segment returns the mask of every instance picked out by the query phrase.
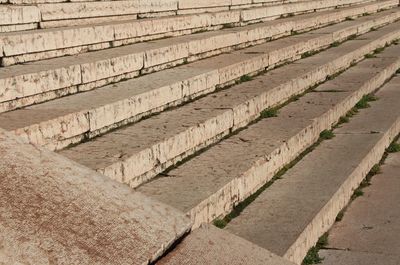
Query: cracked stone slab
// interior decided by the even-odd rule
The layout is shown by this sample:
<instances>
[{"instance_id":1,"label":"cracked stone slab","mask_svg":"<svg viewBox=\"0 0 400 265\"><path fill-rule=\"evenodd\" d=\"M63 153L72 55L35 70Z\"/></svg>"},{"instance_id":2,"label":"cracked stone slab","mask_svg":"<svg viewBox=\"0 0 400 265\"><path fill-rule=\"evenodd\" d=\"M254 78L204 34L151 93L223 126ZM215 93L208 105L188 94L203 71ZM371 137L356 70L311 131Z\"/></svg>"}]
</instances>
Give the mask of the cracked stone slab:
<instances>
[{"instance_id":1,"label":"cracked stone slab","mask_svg":"<svg viewBox=\"0 0 400 265\"><path fill-rule=\"evenodd\" d=\"M147 264L160 256L172 244L190 229L191 223L181 212L149 198L65 158L39 147L24 143L18 138L5 131L0 130L0 180L1 184L0 195L0 243L2 247L0 258L5 264L141 264Z\"/></svg>"}]
</instances>

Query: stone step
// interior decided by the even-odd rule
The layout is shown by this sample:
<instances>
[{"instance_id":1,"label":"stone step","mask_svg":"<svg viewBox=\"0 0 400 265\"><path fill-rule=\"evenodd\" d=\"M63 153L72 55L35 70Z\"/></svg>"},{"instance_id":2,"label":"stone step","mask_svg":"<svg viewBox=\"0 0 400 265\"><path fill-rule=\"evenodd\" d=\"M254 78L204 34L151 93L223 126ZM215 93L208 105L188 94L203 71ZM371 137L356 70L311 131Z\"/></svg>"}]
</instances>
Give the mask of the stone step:
<instances>
[{"instance_id":1,"label":"stone step","mask_svg":"<svg viewBox=\"0 0 400 265\"><path fill-rule=\"evenodd\" d=\"M206 13L187 15L113 22L84 26L73 26L51 29L44 29L21 32L0 34L0 52L2 59L2 65L5 66L32 61L52 58L98 50L168 37L190 34L207 30L215 30L230 26L243 26L251 21L241 21L240 11L233 10L211 13ZM337 15L335 22L364 13L373 13L380 9L398 5L398 1L383 1L379 2L371 2L343 8L334 12L321 11L320 19L328 14L333 17L336 12ZM296 18L279 21L278 25L286 23L286 31L300 30L302 26L295 24ZM308 27L314 27L318 24L325 24L323 19L315 20L309 14L308 19L314 21ZM272 31L264 28L266 32ZM273 26L279 27L274 23Z\"/></svg>"},{"instance_id":2,"label":"stone step","mask_svg":"<svg viewBox=\"0 0 400 265\"><path fill-rule=\"evenodd\" d=\"M353 21L347 21L341 24L324 28L313 32L287 38L250 48L188 64L131 80L84 93L73 95L45 103L15 111L0 114L0 125L5 129L14 131L29 142L46 146L52 150L56 150L92 137L109 130L137 120L145 116L199 95L211 92L217 88L228 84L244 75L249 74L269 68L279 63L298 58L301 54L319 49L358 33L363 33L378 23L386 23L392 19L392 14L399 15L399 11L393 10L386 14L382 13L366 17ZM369 33L371 45L365 43L364 50L354 47L350 54L338 60L334 60L325 74L331 74L349 65L352 61L360 58L374 49L397 38L392 29L398 25L386 27L379 31ZM253 110L248 114L257 116L258 112L271 105L259 100L251 104ZM276 103L283 98L292 96L293 92L289 92L271 103ZM235 127L239 126L241 122L236 122Z\"/></svg>"},{"instance_id":3,"label":"stone step","mask_svg":"<svg viewBox=\"0 0 400 265\"><path fill-rule=\"evenodd\" d=\"M280 179L275 182L261 194L233 220L227 225L226 230L231 232L294 262L300 264L308 251L317 241L334 223L337 215L349 202L354 191L360 184L372 167L379 162L386 149L400 132L400 109L398 105L400 98L400 76L396 76L381 88L376 95L379 99L375 102L370 103L371 107L362 111L354 117L350 119L350 123L344 124L334 131L336 136L332 139L323 142L303 158Z\"/></svg>"},{"instance_id":4,"label":"stone step","mask_svg":"<svg viewBox=\"0 0 400 265\"><path fill-rule=\"evenodd\" d=\"M33 29L37 27L40 20L40 13L39 9L35 6L19 6L0 4L0 32L8 32L22 30L26 30ZM0 53L2 50L2 42L0 39Z\"/></svg>"},{"instance_id":5,"label":"stone step","mask_svg":"<svg viewBox=\"0 0 400 265\"><path fill-rule=\"evenodd\" d=\"M174 207L190 215L195 227L204 222L211 222L216 218L228 214L233 207L254 193L267 182L280 170L316 141L322 131L330 128L349 110L353 107L363 95L369 93L377 88L399 68L398 54L400 46L389 47L385 53L375 58L369 59L351 68L336 78L323 84L320 88L291 103L280 110L278 117L267 119L262 119L255 123L218 143L194 157L190 160L138 187L138 191ZM297 64L306 68L311 68L324 58L315 56ZM83 164L96 154L94 149L92 153L88 152L80 154L79 159L75 159ZM261 86L270 82L270 78L259 77L262 81L256 79L248 85ZM118 149L117 141L121 142L130 135L121 134L119 138L114 142L114 149ZM331 56L336 55L338 50L332 50ZM130 141L128 145L135 146ZM292 73L289 70L283 73Z\"/></svg>"},{"instance_id":6,"label":"stone step","mask_svg":"<svg viewBox=\"0 0 400 265\"><path fill-rule=\"evenodd\" d=\"M197 34L130 45L71 56L0 68L0 81L3 91L0 98L0 112L6 111L63 96L96 88L101 86L155 71L229 51L234 49L267 41L268 36L276 37L291 32L292 28L286 29L287 23L280 24L283 20L276 20L273 27L269 22L267 27L262 23L245 27ZM346 21L352 28L348 28L357 34L370 28L395 21L399 16L400 10L399 7L373 15L363 17L356 21ZM323 18L316 16L303 20L298 17L288 19L294 19L306 28L310 30L310 20L315 22L321 20L326 23L338 20L335 14L333 17L327 16ZM361 23L362 27L358 28L357 23ZM338 40L342 36L335 36ZM343 32L345 37L347 32Z\"/></svg>"},{"instance_id":7,"label":"stone step","mask_svg":"<svg viewBox=\"0 0 400 265\"><path fill-rule=\"evenodd\" d=\"M264 249L241 238L209 225L205 225L200 228L193 231L183 241L179 243L175 249L160 260L156 265L180 265L184 264L197 265L219 265L223 264L238 265L250 264L253 265L294 265L294 264Z\"/></svg>"},{"instance_id":8,"label":"stone step","mask_svg":"<svg viewBox=\"0 0 400 265\"><path fill-rule=\"evenodd\" d=\"M0 179L2 188L0 190L0 240L2 248L0 256L2 264L83 264L109 265L114 264L147 264L157 259L176 241L189 231L191 226L190 220L177 210L150 199L89 169L47 150L24 143L13 135L0 129Z\"/></svg>"},{"instance_id":9,"label":"stone step","mask_svg":"<svg viewBox=\"0 0 400 265\"><path fill-rule=\"evenodd\" d=\"M336 223L329 232L327 247L319 252L323 259L322 264L325 265L344 264L361 265L373 265L377 264L396 265L400 263L400 245L398 241L398 236L400 233L400 222L399 209L400 195L399 191L400 187L400 180L399 176L400 164L400 152L395 153L389 153L379 173L372 178L369 186L363 188L363 195L355 199L346 210L342 220Z\"/></svg>"},{"instance_id":10,"label":"stone step","mask_svg":"<svg viewBox=\"0 0 400 265\"><path fill-rule=\"evenodd\" d=\"M42 18L40 25L43 28L64 26L108 21L113 20L125 20L128 16L129 19L186 14L195 14L209 12L213 12L235 10L252 7L259 7L253 11L245 10L239 13L241 21L259 20L272 17L279 17L281 14L305 12L310 10L332 8L340 6L363 2L362 0L340 0L306 1L295 1L292 3L283 3L276 2L264 7L259 3L251 4L247 1L246 5L242 5L241 1L232 3L232 0L221 0L217 1L213 0L203 1L184 0L172 1L150 0L134 0L128 1L103 1L81 2L51 3L38 5Z\"/></svg>"}]
</instances>

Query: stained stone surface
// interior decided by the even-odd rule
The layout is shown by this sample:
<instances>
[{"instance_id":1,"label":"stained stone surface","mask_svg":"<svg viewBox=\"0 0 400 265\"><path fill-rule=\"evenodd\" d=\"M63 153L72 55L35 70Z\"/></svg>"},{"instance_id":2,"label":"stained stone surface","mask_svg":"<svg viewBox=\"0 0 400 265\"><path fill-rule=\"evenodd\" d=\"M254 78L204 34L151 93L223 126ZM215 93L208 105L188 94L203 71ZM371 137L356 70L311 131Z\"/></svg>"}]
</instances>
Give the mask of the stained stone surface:
<instances>
[{"instance_id":1,"label":"stained stone surface","mask_svg":"<svg viewBox=\"0 0 400 265\"><path fill-rule=\"evenodd\" d=\"M381 168L381 173L374 176L371 181L371 185L365 188L363 196L358 197L349 207L346 211L342 220L337 222L329 234L327 247L333 249L321 250L320 255L325 258L322 264L327 265L341 264L362 265L373 265L377 264L394 265L400 264L400 243L398 239L400 232L400 213L399 209L400 197L400 153L393 153L388 156L384 164Z\"/></svg>"},{"instance_id":2,"label":"stained stone surface","mask_svg":"<svg viewBox=\"0 0 400 265\"><path fill-rule=\"evenodd\" d=\"M244 265L248 264L257 265L294 265L294 264L276 255L241 238L210 225L205 225L200 228L193 231L170 253L159 261L156 265L179 265L183 264L190 265Z\"/></svg>"},{"instance_id":3,"label":"stained stone surface","mask_svg":"<svg viewBox=\"0 0 400 265\"><path fill-rule=\"evenodd\" d=\"M22 142L11 134L1 130L0 135L0 243L2 247L0 258L2 264L146 264L160 256L172 243L189 230L191 225L188 219L179 211L147 198L145 196L75 163L49 151Z\"/></svg>"}]
</instances>

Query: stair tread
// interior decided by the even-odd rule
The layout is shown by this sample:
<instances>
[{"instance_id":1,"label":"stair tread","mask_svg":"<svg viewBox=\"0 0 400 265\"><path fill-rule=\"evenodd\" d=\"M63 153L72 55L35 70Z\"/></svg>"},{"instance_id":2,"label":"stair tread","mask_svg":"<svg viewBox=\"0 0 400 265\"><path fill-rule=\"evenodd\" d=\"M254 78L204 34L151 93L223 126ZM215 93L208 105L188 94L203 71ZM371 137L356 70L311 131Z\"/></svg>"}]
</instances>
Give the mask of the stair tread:
<instances>
[{"instance_id":1,"label":"stair tread","mask_svg":"<svg viewBox=\"0 0 400 265\"><path fill-rule=\"evenodd\" d=\"M322 264L363 264L370 265L380 263L396 265L399 260L400 247L398 243L397 237L400 227L397 208L400 197L398 190L400 186L398 171L400 167L400 153L390 153L381 167L381 172L372 178L368 187L363 188L364 195L358 198L347 208L342 220L334 225L329 234L328 241L327 250L320 251L322 257L324 257ZM381 244L375 244L378 240Z\"/></svg>"},{"instance_id":2,"label":"stair tread","mask_svg":"<svg viewBox=\"0 0 400 265\"><path fill-rule=\"evenodd\" d=\"M271 31L275 31L278 24L283 25L283 32L288 28L287 22L293 21L298 23L298 18L294 17L237 28L176 37L140 43L75 55L56 58L5 67L0 69L0 80L4 81L5 91L2 96L2 102L12 101L16 99L38 95L44 92L54 91L80 85L101 86L92 82L99 82L106 84L114 81L107 79L119 77L147 69L180 60L195 55L250 41L249 37L238 38L235 34L239 32L245 32L270 25ZM383 17L399 10L397 7L378 14L373 17ZM314 18L309 13L302 18ZM329 12L336 13L343 11L339 9ZM364 21L369 19L363 16L359 21ZM254 38L259 41L259 31ZM207 43L198 42L198 40L208 40ZM53 86L48 86L49 82Z\"/></svg>"},{"instance_id":3,"label":"stair tread","mask_svg":"<svg viewBox=\"0 0 400 265\"><path fill-rule=\"evenodd\" d=\"M355 50L360 47L358 39L345 43L331 51L327 50L313 57L307 58L296 63L287 65L283 67L268 72L264 75L257 77L252 81L243 83L222 91L212 94L173 110L162 113L144 120L138 123L121 128L86 142L64 150L60 151L61 154L76 160L85 165L97 169L102 169L113 164L131 157L135 154L143 150L185 131L189 128L219 115L232 115L230 110L235 107L246 102L249 99L273 89L279 86L282 82L291 80L297 78L310 71L310 65L316 68L315 62L315 58L319 58L318 66L321 66L342 55L347 54L350 49ZM391 49L393 58L386 60L382 59L382 63L375 63L365 62L366 68L369 73L380 70L382 66L386 65L396 59L397 47ZM347 79L357 80L354 74ZM375 67L378 70L371 70ZM335 83L340 81L333 80ZM324 111L321 107L320 111ZM330 53L333 55L326 55Z\"/></svg>"},{"instance_id":4,"label":"stair tread","mask_svg":"<svg viewBox=\"0 0 400 265\"><path fill-rule=\"evenodd\" d=\"M191 232L178 246L159 261L157 265L172 265L189 264L193 265L198 264L200 265L205 264L224 264L241 265L245 264L260 265L294 265L294 264L278 256L243 239L232 234L216 228L211 225L205 225Z\"/></svg>"},{"instance_id":5,"label":"stair tread","mask_svg":"<svg viewBox=\"0 0 400 265\"><path fill-rule=\"evenodd\" d=\"M228 224L226 230L247 239L280 255L284 255L300 235L332 197L342 186L352 173L371 151L373 148L399 119L400 113L396 103L400 98L400 93L397 88L400 81L400 77L395 77L377 93L379 100L371 103L371 108L365 109L351 119L350 123L344 125L335 130L336 137L330 140L322 142L317 148L303 158L293 168L288 170L282 179L276 181L242 212L240 216ZM373 130L380 133L371 133Z\"/></svg>"},{"instance_id":6,"label":"stair tread","mask_svg":"<svg viewBox=\"0 0 400 265\"><path fill-rule=\"evenodd\" d=\"M220 14L230 12L228 11L217 11L215 12L211 11L211 12L192 14L180 14L171 16L153 17L137 19L121 20L112 20L105 22L96 22L88 24L67 26L53 28L49 28L35 29L17 32L0 32L0 38L10 36L19 36L37 34L52 32L59 32L71 30L76 29L93 29L111 26L116 26L121 25L122 28L128 23L140 23L150 21L163 21L167 20L194 17L201 17L204 15L215 14ZM354 5L367 5L371 3L364 1L359 1L354 3ZM258 9L260 7L251 7L250 10L254 10ZM289 3L279 3L279 5L286 5ZM230 11L239 11L244 9L237 9ZM11 6L18 9L22 7ZM115 39L110 36L110 41ZM320 12L326 12L325 10ZM31 7L25 7L28 8L33 8ZM31 21L34 22L39 22L37 21ZM354 7L353 5L349 7ZM249 10L247 7L246 10Z\"/></svg>"},{"instance_id":7,"label":"stair tread","mask_svg":"<svg viewBox=\"0 0 400 265\"><path fill-rule=\"evenodd\" d=\"M224 54L199 61L154 73L130 80L110 85L94 90L82 93L71 95L40 104L13 111L0 114L0 123L8 130L13 130L42 122L75 112L84 111L89 109L98 107L137 95L170 85L178 83L178 81L184 80L205 74L211 74L215 71L224 67L250 59L278 49L292 45L303 39L315 37L316 35L311 32L289 37L233 52L230 54ZM360 20L343 22L338 28L345 28L362 22ZM328 34L328 28L333 27L337 30L338 26L334 25L326 28L324 34ZM381 16L384 14L378 14L375 16Z\"/></svg>"},{"instance_id":8,"label":"stair tread","mask_svg":"<svg viewBox=\"0 0 400 265\"><path fill-rule=\"evenodd\" d=\"M315 16L315 14L305 14L297 16L285 18L277 20L248 25L241 27L223 29L217 31L203 32L196 34L186 35L163 39L149 41L142 43L137 43L119 47L75 55L58 58L49 59L35 62L29 62L22 65L14 65L0 68L0 78L4 78L12 76L16 73L20 74L25 73L32 73L36 72L40 69L42 71L56 67L59 67L73 65L77 63L81 64L113 57L117 57L122 55L140 52L152 49L158 47L163 47L173 43L185 43L192 40L196 40L206 38L212 36L216 36L228 34L230 33L251 30L264 27L267 25L274 25L285 23L292 21L297 21L301 19L309 18ZM336 13L343 9L336 10L322 11L327 14ZM38 70L31 68L36 66Z\"/></svg>"},{"instance_id":9,"label":"stair tread","mask_svg":"<svg viewBox=\"0 0 400 265\"><path fill-rule=\"evenodd\" d=\"M306 127L312 124L312 120L322 114L340 100L347 96L361 84L346 82L347 92L318 92L308 94L299 100L284 107L277 118L265 119L219 143L168 173L138 187L138 190L149 196L156 198L183 211L190 211L214 194L225 186L229 186L230 181L243 175L246 176L246 172L252 172L252 168L256 166L265 157L273 156L279 148L283 148L290 137L298 133ZM344 76L344 81L352 75L357 77L360 71L351 72L362 65L348 69L348 77ZM367 61L362 63L366 69L374 68L374 63ZM338 76L336 88L344 88L340 81L342 76ZM329 82L322 85L328 88L333 89ZM277 167L274 159L272 168ZM238 199L233 197L233 202ZM391 64L387 60L386 65ZM224 196L235 196L230 194Z\"/></svg>"}]
</instances>

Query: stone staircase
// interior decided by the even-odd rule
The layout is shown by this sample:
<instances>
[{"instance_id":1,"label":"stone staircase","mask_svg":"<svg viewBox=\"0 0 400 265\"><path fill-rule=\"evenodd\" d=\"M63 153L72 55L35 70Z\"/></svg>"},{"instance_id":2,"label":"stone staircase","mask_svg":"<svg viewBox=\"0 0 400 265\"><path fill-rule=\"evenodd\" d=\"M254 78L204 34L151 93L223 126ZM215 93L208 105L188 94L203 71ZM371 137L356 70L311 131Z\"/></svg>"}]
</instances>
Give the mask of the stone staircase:
<instances>
[{"instance_id":1,"label":"stone staircase","mask_svg":"<svg viewBox=\"0 0 400 265\"><path fill-rule=\"evenodd\" d=\"M330 229L339 213L349 202L354 191L400 132L399 86L400 50L400 9L398 0L366 1L356 0L298 1L244 0L148 0L112 1L0 0L0 153L4 157L0 163L0 176L4 176L0 225L5 247L0 259L6 263L69 264L300 264L321 236ZM29 234L26 244L20 239L25 233ZM216 223L223 231L209 224Z\"/></svg>"}]
</instances>

